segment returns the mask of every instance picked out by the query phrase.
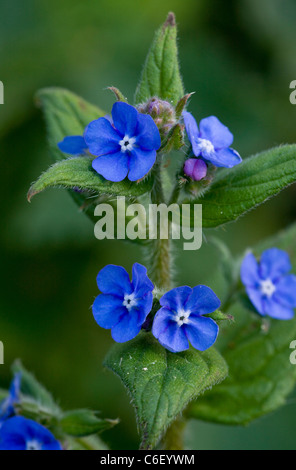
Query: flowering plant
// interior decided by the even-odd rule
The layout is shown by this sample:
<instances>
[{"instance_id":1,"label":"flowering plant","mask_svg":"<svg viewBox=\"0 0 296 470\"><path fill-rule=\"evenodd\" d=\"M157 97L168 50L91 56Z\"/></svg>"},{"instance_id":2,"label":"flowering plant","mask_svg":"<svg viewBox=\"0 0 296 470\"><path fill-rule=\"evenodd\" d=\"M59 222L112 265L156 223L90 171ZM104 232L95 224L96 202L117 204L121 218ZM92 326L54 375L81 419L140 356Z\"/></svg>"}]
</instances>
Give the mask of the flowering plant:
<instances>
[{"instance_id":1,"label":"flowering plant","mask_svg":"<svg viewBox=\"0 0 296 470\"><path fill-rule=\"evenodd\" d=\"M147 266L135 262L129 277L130 267L108 265L101 268L97 277L99 292L93 303L92 310L96 324L110 331L115 343L106 356L104 365L118 375L130 393L137 417L142 449L152 449L161 443L167 449L183 449L181 437L184 421L194 418L226 424L245 424L275 409L283 403L294 386L296 373L287 357L289 345L296 335L296 320L294 314L296 277L290 273L296 261L293 245L296 230L295 225L281 234L237 259L219 239L209 239L220 254L224 286L219 298L209 285L179 286L173 282L172 237L130 240L139 244L146 251ZM123 196L131 203L142 201L146 204L188 206L202 205L204 229L216 228L236 220L296 180L295 145L284 145L244 159L232 147L234 137L230 130L216 116L204 117L199 124L188 110L192 93L185 92L179 69L175 17L171 12L157 34L147 57L132 106L118 89L111 87L116 99L110 115L66 90L52 88L39 91L37 97L47 121L51 152L55 162L30 188L27 199L49 187L60 187L68 189L76 202L95 221L94 208L102 201L112 204L116 196ZM10 413L9 419L2 429L2 439L9 447L18 417L11 416L11 403L15 393L10 393L2 414ZM168 154L178 150L181 157L177 173L173 177L168 168ZM28 434L29 422L17 430L23 437ZM82 415L72 413L74 428ZM34 440L43 434L34 428ZM169 220L170 236L174 224ZM261 256L259 265L254 255Z\"/></svg>"}]
</instances>

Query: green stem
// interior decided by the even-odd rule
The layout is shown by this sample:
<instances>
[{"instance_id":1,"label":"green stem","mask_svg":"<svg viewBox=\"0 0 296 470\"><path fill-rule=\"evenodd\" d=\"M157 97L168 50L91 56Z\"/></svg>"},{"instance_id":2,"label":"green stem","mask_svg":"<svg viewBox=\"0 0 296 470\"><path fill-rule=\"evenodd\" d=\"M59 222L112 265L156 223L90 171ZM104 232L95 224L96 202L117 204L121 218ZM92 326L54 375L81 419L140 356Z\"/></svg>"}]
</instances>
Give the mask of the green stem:
<instances>
[{"instance_id":1,"label":"green stem","mask_svg":"<svg viewBox=\"0 0 296 470\"><path fill-rule=\"evenodd\" d=\"M172 288L172 281L171 277L172 273L171 244L170 238L166 239L161 239L151 240L147 247L148 253L148 260L150 264L150 271L149 273L156 286L167 291ZM163 450L181 450L184 448L183 441L183 432L185 428L186 422L183 418L179 418L170 426L163 441ZM151 202L158 205L165 202L165 196L163 191L161 173L161 162L159 162L154 169L154 184L151 196ZM176 202L180 193L179 185L176 185L171 197L171 201Z\"/></svg>"},{"instance_id":2,"label":"green stem","mask_svg":"<svg viewBox=\"0 0 296 470\"><path fill-rule=\"evenodd\" d=\"M170 290L171 286L171 259L170 246L171 242L170 239L158 239L151 240L147 246L148 264L150 265L149 274L157 287L166 290ZM165 197L163 189L161 174L162 164L162 159L161 155L153 170L154 176L154 183L151 194L151 203L158 205L165 203Z\"/></svg>"}]
</instances>

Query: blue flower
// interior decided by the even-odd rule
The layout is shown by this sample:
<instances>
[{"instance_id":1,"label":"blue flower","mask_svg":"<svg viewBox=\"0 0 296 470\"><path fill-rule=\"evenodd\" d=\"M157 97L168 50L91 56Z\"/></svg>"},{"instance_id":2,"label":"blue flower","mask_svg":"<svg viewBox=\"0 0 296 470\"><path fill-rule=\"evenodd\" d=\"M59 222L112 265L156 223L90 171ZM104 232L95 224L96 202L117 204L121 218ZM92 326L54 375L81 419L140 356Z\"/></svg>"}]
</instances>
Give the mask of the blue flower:
<instances>
[{"instance_id":1,"label":"blue flower","mask_svg":"<svg viewBox=\"0 0 296 470\"><path fill-rule=\"evenodd\" d=\"M90 153L98 157L91 162L94 170L108 180L114 182L118 182L123 180L127 176L130 181L135 181L144 177L150 170L154 164L156 159L156 152L159 148L161 144L160 135L158 129L151 116L138 113L136 108L123 102L117 102L113 105L112 112L112 119L113 125L107 118L100 118L91 122L87 127L84 134L84 138L89 149Z\"/></svg>"},{"instance_id":2,"label":"blue flower","mask_svg":"<svg viewBox=\"0 0 296 470\"><path fill-rule=\"evenodd\" d=\"M153 322L152 333L165 348L174 353L180 352L189 349L189 342L197 350L204 351L211 347L216 340L218 333L218 326L211 318L202 316L211 313L218 309L220 305L220 301L211 289L202 285L192 288L186 286L173 289L165 294L160 300L161 309L156 314Z\"/></svg>"},{"instance_id":3,"label":"blue flower","mask_svg":"<svg viewBox=\"0 0 296 470\"><path fill-rule=\"evenodd\" d=\"M95 300L93 307L93 314L96 321L100 326L106 329L111 329L112 336L115 341L121 343L131 340L138 334L144 322L152 307L153 297L152 293L154 286L148 277L146 268L136 262L133 266L133 279L130 283L129 275L123 267L113 265L109 265L103 268L99 273L97 277L97 284L102 293Z\"/></svg>"},{"instance_id":4,"label":"blue flower","mask_svg":"<svg viewBox=\"0 0 296 470\"><path fill-rule=\"evenodd\" d=\"M267 315L273 318L281 320L290 320L294 315L294 308L296 308L296 276L289 273L292 268L288 253L274 247L263 252L259 264L252 253L248 253L243 260L241 267L241 278L250 300L260 315L265 316Z\"/></svg>"},{"instance_id":5,"label":"blue flower","mask_svg":"<svg viewBox=\"0 0 296 470\"><path fill-rule=\"evenodd\" d=\"M55 438L49 430L35 421L20 416L16 416L5 421L0 430L0 450L62 450L60 443Z\"/></svg>"},{"instance_id":6,"label":"blue flower","mask_svg":"<svg viewBox=\"0 0 296 470\"><path fill-rule=\"evenodd\" d=\"M64 153L75 156L79 156L86 155L88 152L88 147L83 136L77 136L69 136L65 137L62 141L58 143L58 148Z\"/></svg>"},{"instance_id":7,"label":"blue flower","mask_svg":"<svg viewBox=\"0 0 296 470\"><path fill-rule=\"evenodd\" d=\"M233 149L229 148L233 142L233 136L229 129L225 126L214 116L209 117L202 120L199 128L193 116L189 112L183 111L183 117L187 134L192 147L193 154L197 157L200 157L218 167L225 167L230 168L242 162L242 160L239 154Z\"/></svg>"},{"instance_id":8,"label":"blue flower","mask_svg":"<svg viewBox=\"0 0 296 470\"><path fill-rule=\"evenodd\" d=\"M19 400L20 391L21 377L21 373L19 372L15 374L10 386L8 395L0 404L0 426L1 428L3 422L9 418L10 418L15 415L15 411L14 406Z\"/></svg>"}]
</instances>

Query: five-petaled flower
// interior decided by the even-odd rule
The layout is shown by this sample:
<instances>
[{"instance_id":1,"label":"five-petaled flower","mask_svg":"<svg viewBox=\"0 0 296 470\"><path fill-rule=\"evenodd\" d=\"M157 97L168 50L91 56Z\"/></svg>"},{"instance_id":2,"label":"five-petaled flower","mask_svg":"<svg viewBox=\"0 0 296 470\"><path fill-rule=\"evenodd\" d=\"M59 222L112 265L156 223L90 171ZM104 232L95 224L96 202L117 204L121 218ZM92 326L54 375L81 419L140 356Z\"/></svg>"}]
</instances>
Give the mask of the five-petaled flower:
<instances>
[{"instance_id":1,"label":"five-petaled flower","mask_svg":"<svg viewBox=\"0 0 296 470\"><path fill-rule=\"evenodd\" d=\"M127 272L122 266L109 265L103 268L99 273L97 277L97 283L102 294L98 295L93 304L93 314L96 321L100 326L106 329L111 329L111 335L115 341L121 343L126 342L134 338L139 333L144 322L152 307L153 299L152 293L154 286L148 277L146 268L138 263L134 263L132 272L133 278L131 283Z\"/></svg>"},{"instance_id":2,"label":"five-petaled flower","mask_svg":"<svg viewBox=\"0 0 296 470\"><path fill-rule=\"evenodd\" d=\"M220 301L210 288L202 285L192 288L187 286L174 288L161 297L160 301L161 309L157 312L153 322L152 331L153 335L157 338L161 345L172 352L177 353L189 349L189 342L197 350L204 351L211 347L215 342L218 334L218 326L212 318L202 316L212 313L220 307Z\"/></svg>"},{"instance_id":3,"label":"five-petaled flower","mask_svg":"<svg viewBox=\"0 0 296 470\"><path fill-rule=\"evenodd\" d=\"M10 386L8 395L5 399L1 401L0 406L0 429L3 423L3 422L15 415L15 410L14 406L19 400L20 391L21 377L21 373L17 372L14 376Z\"/></svg>"},{"instance_id":4,"label":"five-petaled flower","mask_svg":"<svg viewBox=\"0 0 296 470\"><path fill-rule=\"evenodd\" d=\"M294 315L294 308L296 308L296 276L289 273L292 268L288 253L274 247L263 252L259 264L252 253L248 253L243 260L241 267L241 279L246 288L248 296L254 306L260 315L270 317L281 320L290 320Z\"/></svg>"},{"instance_id":5,"label":"five-petaled flower","mask_svg":"<svg viewBox=\"0 0 296 470\"><path fill-rule=\"evenodd\" d=\"M57 441L51 432L43 426L33 420L25 418L21 416L15 416L5 421L0 430L0 450L62 450L61 444Z\"/></svg>"},{"instance_id":6,"label":"five-petaled flower","mask_svg":"<svg viewBox=\"0 0 296 470\"><path fill-rule=\"evenodd\" d=\"M230 147L233 142L233 135L226 126L221 123L217 117L211 116L202 120L199 127L192 114L184 110L183 117L187 134L192 147L193 154L197 157L202 157L205 161L213 164L214 166L231 168L240 163L242 160L239 154Z\"/></svg>"},{"instance_id":7,"label":"five-petaled flower","mask_svg":"<svg viewBox=\"0 0 296 470\"><path fill-rule=\"evenodd\" d=\"M122 181L127 176L130 181L135 181L141 179L150 171L154 164L156 159L156 151L160 148L161 142L159 131L151 116L139 113L135 107L123 102L117 102L113 104L112 113L112 122L108 119L104 118L100 118L91 122L87 127L84 134L84 138L90 153L98 157L92 161L92 166L94 170L108 180L114 182Z\"/></svg>"}]
</instances>

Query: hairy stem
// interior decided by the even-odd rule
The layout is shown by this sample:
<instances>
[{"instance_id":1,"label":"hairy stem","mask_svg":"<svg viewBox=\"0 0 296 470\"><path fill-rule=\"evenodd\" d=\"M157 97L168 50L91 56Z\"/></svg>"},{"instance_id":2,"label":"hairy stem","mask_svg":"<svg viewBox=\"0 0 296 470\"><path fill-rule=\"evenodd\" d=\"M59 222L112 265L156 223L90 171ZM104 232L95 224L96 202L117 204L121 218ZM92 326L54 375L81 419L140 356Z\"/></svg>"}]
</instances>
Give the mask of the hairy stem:
<instances>
[{"instance_id":1,"label":"hairy stem","mask_svg":"<svg viewBox=\"0 0 296 470\"><path fill-rule=\"evenodd\" d=\"M171 274L172 268L171 264L170 247L171 242L170 239L162 239L158 238L154 240L150 240L150 242L147 246L147 255L149 268L149 273L156 287L166 290L170 290L171 286ZM151 195L151 203L158 205L165 203L165 195L163 189L161 174L162 164L162 159L160 155L158 162L155 165L153 170L154 176L154 183Z\"/></svg>"}]
</instances>

